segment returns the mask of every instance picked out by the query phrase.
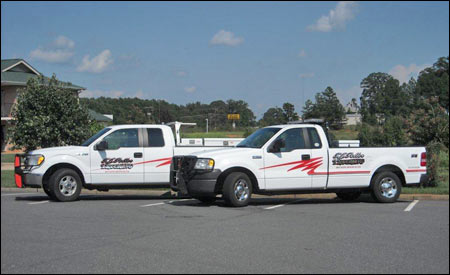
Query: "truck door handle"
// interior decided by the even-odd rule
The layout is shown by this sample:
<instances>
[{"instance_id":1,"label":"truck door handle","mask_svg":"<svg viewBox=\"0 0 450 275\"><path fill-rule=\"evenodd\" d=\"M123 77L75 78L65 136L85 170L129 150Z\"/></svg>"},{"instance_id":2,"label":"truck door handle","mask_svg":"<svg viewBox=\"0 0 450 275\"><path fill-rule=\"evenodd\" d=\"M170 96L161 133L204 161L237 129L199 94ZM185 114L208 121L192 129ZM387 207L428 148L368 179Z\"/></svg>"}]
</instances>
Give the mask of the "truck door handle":
<instances>
[{"instance_id":1,"label":"truck door handle","mask_svg":"<svg viewBox=\"0 0 450 275\"><path fill-rule=\"evenodd\" d=\"M306 155L302 155L302 160L310 160L310 155L308 154L304 154Z\"/></svg>"},{"instance_id":2,"label":"truck door handle","mask_svg":"<svg viewBox=\"0 0 450 275\"><path fill-rule=\"evenodd\" d=\"M144 155L140 152L135 152L134 154L134 158L142 158L143 156Z\"/></svg>"}]
</instances>

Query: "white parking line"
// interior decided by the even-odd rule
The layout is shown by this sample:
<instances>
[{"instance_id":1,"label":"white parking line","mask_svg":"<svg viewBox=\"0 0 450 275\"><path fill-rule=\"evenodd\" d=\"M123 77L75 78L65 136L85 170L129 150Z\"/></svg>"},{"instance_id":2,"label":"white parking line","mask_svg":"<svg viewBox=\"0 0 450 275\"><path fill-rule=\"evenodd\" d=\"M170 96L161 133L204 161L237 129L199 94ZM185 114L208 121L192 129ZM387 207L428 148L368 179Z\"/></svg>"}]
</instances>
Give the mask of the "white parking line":
<instances>
[{"instance_id":1,"label":"white parking line","mask_svg":"<svg viewBox=\"0 0 450 275\"><path fill-rule=\"evenodd\" d=\"M409 204L407 208L406 207L404 211L406 212L410 212L419 201L420 200L415 200Z\"/></svg>"},{"instance_id":2,"label":"white parking line","mask_svg":"<svg viewBox=\"0 0 450 275\"><path fill-rule=\"evenodd\" d=\"M297 200L283 204L273 206L265 208L263 209L266 210L270 210L285 206L289 204L295 203L297 202L310 200L308 199L300 199L298 200Z\"/></svg>"},{"instance_id":3,"label":"white parking line","mask_svg":"<svg viewBox=\"0 0 450 275\"><path fill-rule=\"evenodd\" d=\"M194 199L183 199L179 200L175 200L163 202L150 204L144 205L139 206L142 207L146 207L157 206L166 204L170 204L174 202L183 201L187 201L192 200Z\"/></svg>"},{"instance_id":4,"label":"white parking line","mask_svg":"<svg viewBox=\"0 0 450 275\"><path fill-rule=\"evenodd\" d=\"M47 203L50 201L48 200L44 201L36 202L27 203L30 205L33 205Z\"/></svg>"}]
</instances>

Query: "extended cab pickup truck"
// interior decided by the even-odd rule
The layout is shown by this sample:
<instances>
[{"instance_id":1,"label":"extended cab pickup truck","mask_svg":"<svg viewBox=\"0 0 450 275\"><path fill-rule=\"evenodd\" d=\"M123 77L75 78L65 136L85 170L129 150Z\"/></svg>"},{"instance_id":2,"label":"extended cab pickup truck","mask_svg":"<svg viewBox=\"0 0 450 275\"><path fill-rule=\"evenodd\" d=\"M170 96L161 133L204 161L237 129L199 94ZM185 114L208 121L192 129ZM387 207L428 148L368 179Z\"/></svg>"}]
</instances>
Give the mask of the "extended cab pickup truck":
<instances>
[{"instance_id":1,"label":"extended cab pickup truck","mask_svg":"<svg viewBox=\"0 0 450 275\"><path fill-rule=\"evenodd\" d=\"M316 124L299 124L272 126L257 130L234 148L195 153L189 156L175 156L171 165L171 186L172 190L186 194L206 203L214 201L219 193L229 206L246 206L253 194L274 194L317 193L334 192L340 198L346 200L354 200L363 192L370 192L377 202L395 202L400 195L402 186L419 183L426 180L426 149L422 147L359 148L331 148L326 133L322 127Z\"/></svg>"},{"instance_id":2,"label":"extended cab pickup truck","mask_svg":"<svg viewBox=\"0 0 450 275\"><path fill-rule=\"evenodd\" d=\"M89 189L96 189L102 191L107 191L112 188L169 187L170 181L170 166L173 155L184 155L199 151L223 148L218 146L176 146L174 135L178 144L181 140L179 131L181 125L193 125L186 123L174 122L175 130L175 136L170 127L166 125L125 125L111 126L103 129L79 146L72 146L48 148L31 151L26 154L18 154L15 158L15 181L18 188L29 187L42 187L46 194L52 198L61 201L71 201L78 198L82 187ZM223 146L231 146L235 139L229 142L224 139Z\"/></svg>"}]
</instances>

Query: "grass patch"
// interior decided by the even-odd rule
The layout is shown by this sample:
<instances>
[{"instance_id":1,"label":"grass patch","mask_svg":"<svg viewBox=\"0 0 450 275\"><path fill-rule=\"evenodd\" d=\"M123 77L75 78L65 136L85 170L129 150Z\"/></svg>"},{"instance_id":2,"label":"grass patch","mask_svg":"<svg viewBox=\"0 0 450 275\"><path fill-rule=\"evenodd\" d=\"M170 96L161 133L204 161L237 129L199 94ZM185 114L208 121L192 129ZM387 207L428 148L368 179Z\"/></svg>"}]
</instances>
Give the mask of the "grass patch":
<instances>
[{"instance_id":1,"label":"grass patch","mask_svg":"<svg viewBox=\"0 0 450 275\"><path fill-rule=\"evenodd\" d=\"M14 161L15 154L6 153L2 153L1 156L1 163L13 163Z\"/></svg>"},{"instance_id":2,"label":"grass patch","mask_svg":"<svg viewBox=\"0 0 450 275\"><path fill-rule=\"evenodd\" d=\"M16 187L14 179L14 171L12 170L2 170L1 173L1 187Z\"/></svg>"},{"instance_id":3,"label":"grass patch","mask_svg":"<svg viewBox=\"0 0 450 275\"><path fill-rule=\"evenodd\" d=\"M343 129L339 130L330 130L330 133L333 134L336 140L357 140L358 138L358 132L354 126L345 126Z\"/></svg>"}]
</instances>

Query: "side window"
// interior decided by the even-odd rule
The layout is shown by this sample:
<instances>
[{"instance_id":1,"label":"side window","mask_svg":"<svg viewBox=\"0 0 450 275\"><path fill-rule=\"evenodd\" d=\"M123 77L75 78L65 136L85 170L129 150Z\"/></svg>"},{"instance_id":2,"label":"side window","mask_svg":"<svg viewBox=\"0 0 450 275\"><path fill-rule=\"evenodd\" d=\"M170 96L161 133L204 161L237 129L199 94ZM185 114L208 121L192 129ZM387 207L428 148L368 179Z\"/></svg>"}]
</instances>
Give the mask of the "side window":
<instances>
[{"instance_id":1,"label":"side window","mask_svg":"<svg viewBox=\"0 0 450 275\"><path fill-rule=\"evenodd\" d=\"M285 147L281 148L281 152L290 152L297 149L306 149L305 138L304 140L303 131L300 127L295 129L291 129L286 131L280 135L277 139L283 139L285 143Z\"/></svg>"},{"instance_id":2,"label":"side window","mask_svg":"<svg viewBox=\"0 0 450 275\"><path fill-rule=\"evenodd\" d=\"M124 147L139 147L138 130L139 129L122 129L114 132L110 134L103 139L104 140L108 142L108 149L116 149Z\"/></svg>"},{"instance_id":3,"label":"side window","mask_svg":"<svg viewBox=\"0 0 450 275\"><path fill-rule=\"evenodd\" d=\"M147 128L148 138L148 147L164 147L165 144L163 134L161 129L157 128Z\"/></svg>"},{"instance_id":4,"label":"side window","mask_svg":"<svg viewBox=\"0 0 450 275\"><path fill-rule=\"evenodd\" d=\"M311 143L312 149L317 149L322 148L322 145L320 137L316 129L314 128L307 128L308 132Z\"/></svg>"}]
</instances>

